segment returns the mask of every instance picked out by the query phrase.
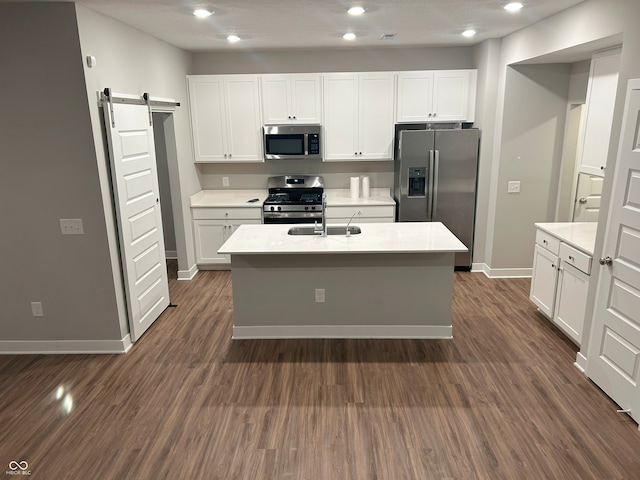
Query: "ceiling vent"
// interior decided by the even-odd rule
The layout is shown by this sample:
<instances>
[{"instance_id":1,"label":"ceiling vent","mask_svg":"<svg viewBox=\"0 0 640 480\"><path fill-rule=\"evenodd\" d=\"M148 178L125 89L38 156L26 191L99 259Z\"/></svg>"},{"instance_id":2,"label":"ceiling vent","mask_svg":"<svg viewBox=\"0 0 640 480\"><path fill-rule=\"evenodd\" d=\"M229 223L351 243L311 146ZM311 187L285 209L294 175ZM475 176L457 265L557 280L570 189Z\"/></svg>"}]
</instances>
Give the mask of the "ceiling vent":
<instances>
[{"instance_id":1,"label":"ceiling vent","mask_svg":"<svg viewBox=\"0 0 640 480\"><path fill-rule=\"evenodd\" d=\"M383 33L380 38L382 40L391 40L395 38L396 34L392 33Z\"/></svg>"}]
</instances>

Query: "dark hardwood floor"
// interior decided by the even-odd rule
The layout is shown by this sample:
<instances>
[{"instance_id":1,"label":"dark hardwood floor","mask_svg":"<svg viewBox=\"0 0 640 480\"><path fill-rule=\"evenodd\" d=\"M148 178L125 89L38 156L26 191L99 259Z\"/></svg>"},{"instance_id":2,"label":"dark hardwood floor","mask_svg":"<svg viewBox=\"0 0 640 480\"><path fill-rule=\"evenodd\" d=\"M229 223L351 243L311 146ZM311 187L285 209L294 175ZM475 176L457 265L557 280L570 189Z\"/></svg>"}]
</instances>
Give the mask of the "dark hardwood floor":
<instances>
[{"instance_id":1,"label":"dark hardwood floor","mask_svg":"<svg viewBox=\"0 0 640 480\"><path fill-rule=\"evenodd\" d=\"M136 479L258 479L381 479L640 479L640 431L628 416L616 413L616 405L572 365L578 349L537 312L528 299L529 279L490 280L482 274L456 272L454 294L454 340L231 340L232 306L230 272L200 272L192 282L176 282L176 264L170 264L171 300L179 306L167 310L126 355L60 355L0 356L0 464L26 460L33 479Z\"/></svg>"}]
</instances>

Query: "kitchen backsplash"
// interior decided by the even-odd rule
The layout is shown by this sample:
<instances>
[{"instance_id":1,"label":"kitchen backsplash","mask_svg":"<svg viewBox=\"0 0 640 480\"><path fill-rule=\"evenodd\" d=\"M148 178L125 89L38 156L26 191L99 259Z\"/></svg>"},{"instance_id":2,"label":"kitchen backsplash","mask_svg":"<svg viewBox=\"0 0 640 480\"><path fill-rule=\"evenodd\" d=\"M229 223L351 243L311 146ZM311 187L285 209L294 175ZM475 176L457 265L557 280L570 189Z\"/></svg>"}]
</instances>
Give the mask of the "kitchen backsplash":
<instances>
[{"instance_id":1,"label":"kitchen backsplash","mask_svg":"<svg viewBox=\"0 0 640 480\"><path fill-rule=\"evenodd\" d=\"M283 161L272 160L261 164L196 164L202 189L266 189L268 176L293 174L320 175L324 177L325 188L340 189L348 189L350 184L350 178L354 176L365 175L369 176L371 188L393 188L393 162L348 162L326 163L317 160ZM229 177L229 187L223 187L223 177Z\"/></svg>"}]
</instances>

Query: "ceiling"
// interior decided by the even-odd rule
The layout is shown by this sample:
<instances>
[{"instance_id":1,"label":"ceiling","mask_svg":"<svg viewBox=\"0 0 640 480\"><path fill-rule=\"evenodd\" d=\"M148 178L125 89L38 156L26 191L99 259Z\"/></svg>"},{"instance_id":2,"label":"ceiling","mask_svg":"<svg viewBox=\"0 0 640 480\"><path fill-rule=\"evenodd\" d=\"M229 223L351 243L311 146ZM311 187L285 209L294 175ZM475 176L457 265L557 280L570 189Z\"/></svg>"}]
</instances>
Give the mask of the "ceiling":
<instances>
[{"instance_id":1,"label":"ceiling","mask_svg":"<svg viewBox=\"0 0 640 480\"><path fill-rule=\"evenodd\" d=\"M188 51L312 49L407 46L469 46L491 38L500 38L581 2L583 0L520 0L525 6L519 13L509 13L502 8L506 0L213 0L84 0L76 2ZM196 18L191 12L198 7L213 10L214 14L204 19ZM356 17L347 14L345 9L356 4L367 9L363 15ZM469 28L476 30L478 35L470 39L461 36L462 31ZM357 40L347 41L341 37L347 30L357 34ZM241 41L233 44L226 40L227 35L232 33L241 37ZM395 38L386 41L379 38L384 34L395 34Z\"/></svg>"}]
</instances>

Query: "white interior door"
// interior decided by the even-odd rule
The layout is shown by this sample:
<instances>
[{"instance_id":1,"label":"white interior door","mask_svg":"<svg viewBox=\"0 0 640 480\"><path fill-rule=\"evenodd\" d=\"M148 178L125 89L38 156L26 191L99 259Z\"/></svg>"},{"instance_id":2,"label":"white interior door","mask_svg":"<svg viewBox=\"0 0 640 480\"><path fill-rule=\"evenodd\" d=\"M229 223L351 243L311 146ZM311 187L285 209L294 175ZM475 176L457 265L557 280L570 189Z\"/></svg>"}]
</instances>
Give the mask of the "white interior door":
<instances>
[{"instance_id":1,"label":"white interior door","mask_svg":"<svg viewBox=\"0 0 640 480\"><path fill-rule=\"evenodd\" d=\"M599 272L595 309L587 359L587 374L596 383L638 423L640 419L640 320L640 79L630 81L627 93L622 135L619 148L606 231L606 236L601 263L606 262Z\"/></svg>"},{"instance_id":2,"label":"white interior door","mask_svg":"<svg viewBox=\"0 0 640 480\"><path fill-rule=\"evenodd\" d=\"M163 235L153 131L149 118L149 111L146 105L123 103L113 103L104 107L111 161L111 167L119 234L122 266L124 275L131 339L135 342L169 305L168 282Z\"/></svg>"},{"instance_id":3,"label":"white interior door","mask_svg":"<svg viewBox=\"0 0 640 480\"><path fill-rule=\"evenodd\" d=\"M581 173L578 176L573 221L578 222L597 222L600 208L603 181L603 177Z\"/></svg>"}]
</instances>

